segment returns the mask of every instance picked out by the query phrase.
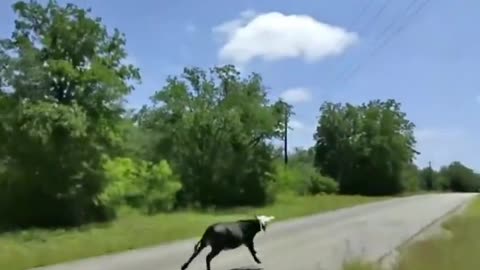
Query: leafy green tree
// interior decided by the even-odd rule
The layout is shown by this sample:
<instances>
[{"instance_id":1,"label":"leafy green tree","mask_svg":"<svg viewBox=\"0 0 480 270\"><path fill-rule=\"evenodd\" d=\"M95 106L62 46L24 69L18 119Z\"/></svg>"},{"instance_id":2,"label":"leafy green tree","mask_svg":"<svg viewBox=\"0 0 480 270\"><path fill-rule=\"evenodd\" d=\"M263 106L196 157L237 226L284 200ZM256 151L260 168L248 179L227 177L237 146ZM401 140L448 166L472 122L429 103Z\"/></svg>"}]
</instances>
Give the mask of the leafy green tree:
<instances>
[{"instance_id":1,"label":"leafy green tree","mask_svg":"<svg viewBox=\"0 0 480 270\"><path fill-rule=\"evenodd\" d=\"M440 181L438 172L433 169L434 168L428 167L426 167L419 171L420 176L420 180L422 189L427 190L439 190L443 189L442 185Z\"/></svg>"},{"instance_id":2,"label":"leafy green tree","mask_svg":"<svg viewBox=\"0 0 480 270\"><path fill-rule=\"evenodd\" d=\"M284 108L279 102L270 105L260 74L253 74L243 79L233 65L211 68L208 73L198 68L185 68L182 76L168 78L166 86L152 97L153 105L142 110L137 117L139 125L144 129L157 132L157 142L151 147L157 151L156 160L165 158L173 163L174 170L180 174L183 186L178 198L180 203L226 206L249 204L262 204L272 199L268 192L270 180L269 174L273 171L273 147L268 141L282 135Z\"/></svg>"},{"instance_id":3,"label":"leafy green tree","mask_svg":"<svg viewBox=\"0 0 480 270\"><path fill-rule=\"evenodd\" d=\"M326 102L320 107L320 116L316 132L314 136L316 141L315 150L315 164L322 174L336 179L339 183L341 192L346 193L373 195L379 195L394 194L402 191L406 187L402 181L402 171L405 165L411 163L416 153L414 147L416 142L413 133L414 124L407 119L405 113L401 111L399 102L390 99L385 101L375 100L356 106L349 104L345 104Z\"/></svg>"},{"instance_id":4,"label":"leafy green tree","mask_svg":"<svg viewBox=\"0 0 480 270\"><path fill-rule=\"evenodd\" d=\"M401 172L401 179L403 186L403 190L413 192L418 191L422 189L422 180L420 172L417 166L413 163L406 163L403 168Z\"/></svg>"},{"instance_id":5,"label":"leafy green tree","mask_svg":"<svg viewBox=\"0 0 480 270\"><path fill-rule=\"evenodd\" d=\"M458 161L455 161L450 164L441 168L439 174L445 179L445 183L449 190L459 192L478 192L480 188L480 176L474 172L471 168L469 168Z\"/></svg>"},{"instance_id":6,"label":"leafy green tree","mask_svg":"<svg viewBox=\"0 0 480 270\"><path fill-rule=\"evenodd\" d=\"M139 71L131 65L126 65L121 61L126 57L124 35L115 29L113 34L109 34L99 18L89 18L89 12L72 4L61 6L54 0L43 5L35 1L19 1L12 5L17 17L12 35L0 41L0 58L1 98L9 104L9 110L2 109L2 119L8 118L8 128L2 127L4 151L8 157L5 163L6 170L0 177L0 196L3 200L1 209L2 221L17 226L42 226L75 225L99 218L103 215L100 206L93 203L103 187L101 160L101 154L114 154L122 143L120 124L123 112L123 98L133 90L128 81L140 79Z\"/></svg>"}]
</instances>

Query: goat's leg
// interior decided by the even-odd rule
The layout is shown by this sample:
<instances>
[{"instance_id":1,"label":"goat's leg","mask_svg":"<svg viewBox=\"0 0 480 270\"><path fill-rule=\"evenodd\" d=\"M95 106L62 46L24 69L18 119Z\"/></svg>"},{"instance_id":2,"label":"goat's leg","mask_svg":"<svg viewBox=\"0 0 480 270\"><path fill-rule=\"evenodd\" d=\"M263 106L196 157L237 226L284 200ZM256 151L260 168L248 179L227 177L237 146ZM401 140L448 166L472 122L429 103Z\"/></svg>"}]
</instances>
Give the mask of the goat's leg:
<instances>
[{"instance_id":1,"label":"goat's leg","mask_svg":"<svg viewBox=\"0 0 480 270\"><path fill-rule=\"evenodd\" d=\"M248 242L245 244L249 250L251 254L255 261L256 262L259 264L261 264L261 261L257 258L256 254L257 252L255 250L253 240L252 242Z\"/></svg>"},{"instance_id":2,"label":"goat's leg","mask_svg":"<svg viewBox=\"0 0 480 270\"><path fill-rule=\"evenodd\" d=\"M181 270L185 270L189 265L194 258L206 247L203 241L201 239L197 244L194 249L194 251L190 258L189 258L187 262L182 265Z\"/></svg>"},{"instance_id":3,"label":"goat's leg","mask_svg":"<svg viewBox=\"0 0 480 270\"><path fill-rule=\"evenodd\" d=\"M212 249L210 253L206 256L206 262L207 270L211 270L210 265L211 260L221 252L221 249L212 247Z\"/></svg>"}]
</instances>

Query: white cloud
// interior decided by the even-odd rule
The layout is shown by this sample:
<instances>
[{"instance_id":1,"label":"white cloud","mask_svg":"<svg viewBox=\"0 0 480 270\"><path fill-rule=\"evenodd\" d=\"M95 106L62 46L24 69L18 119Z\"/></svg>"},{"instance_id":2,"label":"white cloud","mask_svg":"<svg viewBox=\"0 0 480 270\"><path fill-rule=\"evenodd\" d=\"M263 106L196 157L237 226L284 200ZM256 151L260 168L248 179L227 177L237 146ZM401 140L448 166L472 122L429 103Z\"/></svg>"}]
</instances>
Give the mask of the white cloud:
<instances>
[{"instance_id":1,"label":"white cloud","mask_svg":"<svg viewBox=\"0 0 480 270\"><path fill-rule=\"evenodd\" d=\"M226 39L228 40L232 38L235 33L237 29L241 28L243 23L247 22L253 18L256 14L256 12L252 10L246 10L240 13L240 18L239 18L225 22L213 28L213 32L216 33L220 34L225 35Z\"/></svg>"},{"instance_id":2,"label":"white cloud","mask_svg":"<svg viewBox=\"0 0 480 270\"><path fill-rule=\"evenodd\" d=\"M294 88L288 89L281 93L281 98L288 103L294 104L295 103L299 103L306 102L310 101L312 97L310 91L306 88L300 87L296 87L298 88Z\"/></svg>"},{"instance_id":3,"label":"white cloud","mask_svg":"<svg viewBox=\"0 0 480 270\"><path fill-rule=\"evenodd\" d=\"M342 28L318 21L311 17L306 15L286 15L279 12L271 12L256 15L253 11L244 11L239 18L227 22L215 27L212 31L223 35L225 39L225 43L220 50L219 56L222 60L231 61L237 64L245 64L257 57L267 61L284 59L289 58L302 58L307 62L317 61L329 56L338 55L357 41L358 37L356 33L349 32Z\"/></svg>"}]
</instances>

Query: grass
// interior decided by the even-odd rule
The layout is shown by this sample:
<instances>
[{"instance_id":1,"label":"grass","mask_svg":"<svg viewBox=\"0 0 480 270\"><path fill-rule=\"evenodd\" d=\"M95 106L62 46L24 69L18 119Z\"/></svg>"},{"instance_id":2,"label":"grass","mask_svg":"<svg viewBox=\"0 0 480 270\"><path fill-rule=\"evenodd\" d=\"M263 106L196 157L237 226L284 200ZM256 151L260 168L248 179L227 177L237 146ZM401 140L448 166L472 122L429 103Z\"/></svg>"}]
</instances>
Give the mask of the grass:
<instances>
[{"instance_id":1,"label":"grass","mask_svg":"<svg viewBox=\"0 0 480 270\"><path fill-rule=\"evenodd\" d=\"M353 260L353 261L346 263L344 267L343 266L343 270L380 270L380 269L376 264L359 260Z\"/></svg>"},{"instance_id":2,"label":"grass","mask_svg":"<svg viewBox=\"0 0 480 270\"><path fill-rule=\"evenodd\" d=\"M149 246L176 240L199 236L207 225L217 221L243 218L257 214L275 215L278 220L282 220L342 208L384 199L389 197L375 197L326 195L311 197L300 197L283 195L273 205L261 208L239 208L228 211L201 213L191 211L157 215L149 217L130 212L124 213L113 223L92 225L70 230L30 230L0 235L0 269L17 270L46 265L115 252Z\"/></svg>"},{"instance_id":3,"label":"grass","mask_svg":"<svg viewBox=\"0 0 480 270\"><path fill-rule=\"evenodd\" d=\"M395 270L449 270L453 269L460 270L475 270L480 269L480 258L479 254L480 246L480 197L477 197L467 208L464 213L450 219L442 225L449 233L450 237L440 235L427 239L415 242L409 246L406 250L402 251L399 259L397 263L393 268ZM376 270L380 269L376 265L360 261L356 261L346 265L343 270Z\"/></svg>"}]
</instances>

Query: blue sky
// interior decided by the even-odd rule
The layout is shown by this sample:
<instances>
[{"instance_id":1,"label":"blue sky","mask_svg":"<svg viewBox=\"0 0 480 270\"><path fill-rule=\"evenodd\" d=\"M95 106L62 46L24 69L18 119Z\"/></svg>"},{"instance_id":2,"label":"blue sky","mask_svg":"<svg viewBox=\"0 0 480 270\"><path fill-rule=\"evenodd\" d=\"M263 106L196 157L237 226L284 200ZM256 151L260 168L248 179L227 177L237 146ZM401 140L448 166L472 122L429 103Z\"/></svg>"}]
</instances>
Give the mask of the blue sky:
<instances>
[{"instance_id":1,"label":"blue sky","mask_svg":"<svg viewBox=\"0 0 480 270\"><path fill-rule=\"evenodd\" d=\"M166 75L179 73L185 65L205 67L226 63L236 63L246 72L254 71L261 73L273 99L282 96L293 102L297 114L292 124L295 128L291 135L291 146L309 146L313 144L312 134L315 128L319 105L325 100L358 103L377 98L394 98L401 102L408 116L417 126L418 150L423 153L417 159L418 165L425 166L430 160L435 168L457 159L476 169L480 169L480 159L476 156L480 150L478 116L480 112L480 79L478 75L480 59L480 36L478 31L480 0L453 1L445 0L429 1L418 14L411 15L425 0L406 0L402 1L384 0L290 1L269 0L259 1L248 0L240 1L211 0L195 1L109 1L80 0L71 2L83 7L92 7L94 15L102 17L105 25L118 28L127 35L128 60L141 68L143 82L129 98L130 106L136 107L148 102L148 97L163 86ZM14 18L10 8L12 0L3 0L0 4L0 35L4 37L11 32ZM360 68L354 73L344 73L360 64ZM391 38L381 49L377 50L385 38ZM412 3L416 5L405 14L406 8Z\"/></svg>"}]
</instances>

